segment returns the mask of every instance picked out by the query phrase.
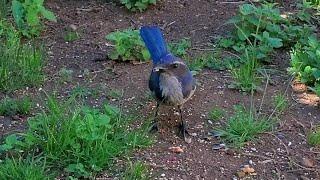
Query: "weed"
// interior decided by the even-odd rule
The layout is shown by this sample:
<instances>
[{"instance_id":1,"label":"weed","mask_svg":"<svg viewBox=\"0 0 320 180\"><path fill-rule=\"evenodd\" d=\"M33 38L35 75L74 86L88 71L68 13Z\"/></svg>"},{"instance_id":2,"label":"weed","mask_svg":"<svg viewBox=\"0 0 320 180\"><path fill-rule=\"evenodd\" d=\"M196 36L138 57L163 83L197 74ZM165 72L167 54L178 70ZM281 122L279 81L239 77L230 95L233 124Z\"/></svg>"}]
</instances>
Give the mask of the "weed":
<instances>
[{"instance_id":1,"label":"weed","mask_svg":"<svg viewBox=\"0 0 320 180\"><path fill-rule=\"evenodd\" d=\"M41 18L42 17L48 20L56 22L56 18L54 14L43 6L44 0L34 1L36 0L26 0L22 1L14 0L12 2L12 12L15 22L16 23L18 28L22 33L23 35L27 37L31 37L38 36L40 33L42 28L41 21L40 22Z\"/></svg>"},{"instance_id":2,"label":"weed","mask_svg":"<svg viewBox=\"0 0 320 180\"><path fill-rule=\"evenodd\" d=\"M26 86L33 86L38 85L45 79L42 72L43 62L43 52L42 48L38 48L35 43L31 43L22 44L18 32L9 24L4 21L0 21L0 29L3 29L0 32L0 41L1 39L0 48L0 90L5 91L10 91Z\"/></svg>"},{"instance_id":3,"label":"weed","mask_svg":"<svg viewBox=\"0 0 320 180\"><path fill-rule=\"evenodd\" d=\"M113 99L118 99L122 97L123 97L123 90L121 91L116 89L112 89L108 91L107 96Z\"/></svg>"},{"instance_id":4,"label":"weed","mask_svg":"<svg viewBox=\"0 0 320 180\"><path fill-rule=\"evenodd\" d=\"M8 15L9 5L9 1L7 0L0 0L0 20L1 20L7 17Z\"/></svg>"},{"instance_id":5,"label":"weed","mask_svg":"<svg viewBox=\"0 0 320 180\"><path fill-rule=\"evenodd\" d=\"M142 163L141 162L137 162L133 164L132 162L129 162L128 166L122 178L122 179L127 180L145 180L149 179L148 176L148 170L146 166Z\"/></svg>"},{"instance_id":6,"label":"weed","mask_svg":"<svg viewBox=\"0 0 320 180\"><path fill-rule=\"evenodd\" d=\"M0 175L1 179L20 179L37 180L41 180L50 179L50 177L46 175L44 167L37 165L37 162L29 158L25 160L21 158L17 159L11 158L7 158L2 162L0 164Z\"/></svg>"},{"instance_id":7,"label":"weed","mask_svg":"<svg viewBox=\"0 0 320 180\"><path fill-rule=\"evenodd\" d=\"M187 53L187 50L191 47L191 43L190 39L186 38L184 38L176 42L171 43L168 45L169 47L170 52L175 55L179 57L186 57Z\"/></svg>"},{"instance_id":8,"label":"weed","mask_svg":"<svg viewBox=\"0 0 320 180\"><path fill-rule=\"evenodd\" d=\"M320 144L320 127L317 127L313 132L309 133L307 139L309 144L313 145L314 146L319 146Z\"/></svg>"},{"instance_id":9,"label":"weed","mask_svg":"<svg viewBox=\"0 0 320 180\"><path fill-rule=\"evenodd\" d=\"M73 70L68 69L64 67L59 70L59 75L61 79L59 79L63 82L70 82L72 81L73 71Z\"/></svg>"},{"instance_id":10,"label":"weed","mask_svg":"<svg viewBox=\"0 0 320 180\"><path fill-rule=\"evenodd\" d=\"M146 48L144 43L141 38L138 30L126 29L122 31L113 32L107 35L106 39L111 41L114 45L114 49L108 56L109 58L113 60L117 60L121 59L123 61L136 61L134 60L142 61L146 61L150 60L150 55L147 49ZM170 43L168 45L169 50L175 55L179 57L186 57L187 53L187 50L191 47L191 43L189 39L185 38L181 40L176 42Z\"/></svg>"},{"instance_id":11,"label":"weed","mask_svg":"<svg viewBox=\"0 0 320 180\"><path fill-rule=\"evenodd\" d=\"M305 45L297 44L291 53L291 66L288 70L299 78L302 83L307 83L305 84L310 85L313 87L315 84L320 82L320 67L319 69L320 64L319 60L320 56L320 44L319 40L316 39L316 37L309 37L308 44Z\"/></svg>"},{"instance_id":12,"label":"weed","mask_svg":"<svg viewBox=\"0 0 320 180\"><path fill-rule=\"evenodd\" d=\"M283 94L276 94L278 95L274 96L273 103L274 109L276 109L276 111L280 113L284 112L287 108L288 106L288 102L285 95Z\"/></svg>"},{"instance_id":13,"label":"weed","mask_svg":"<svg viewBox=\"0 0 320 180\"><path fill-rule=\"evenodd\" d=\"M243 60L245 63L238 68L232 68L231 70L231 74L233 78L233 82L227 87L234 89L239 89L243 91L248 91L260 89L259 88L261 81L260 77L259 79L257 72L258 64L256 57L255 52L254 50L253 53L248 50L246 50L246 53L244 57L241 57L246 59Z\"/></svg>"},{"instance_id":14,"label":"weed","mask_svg":"<svg viewBox=\"0 0 320 180\"><path fill-rule=\"evenodd\" d=\"M209 118L213 120L219 120L224 117L225 113L225 111L219 107L216 107L212 108L209 114Z\"/></svg>"},{"instance_id":15,"label":"weed","mask_svg":"<svg viewBox=\"0 0 320 180\"><path fill-rule=\"evenodd\" d=\"M235 106L234 110L236 110L234 114L228 121L225 128L219 129L216 130L222 135L222 138L229 142L233 144L233 146L238 147L242 146L245 142L252 140L259 134L264 132L270 130L272 126L272 121L268 121L268 119L264 118L257 118L252 112L247 110L242 106Z\"/></svg>"},{"instance_id":16,"label":"weed","mask_svg":"<svg viewBox=\"0 0 320 180\"><path fill-rule=\"evenodd\" d=\"M68 42L72 42L78 40L80 37L79 33L74 31L69 31L71 30L67 31L63 38L64 38L64 40Z\"/></svg>"},{"instance_id":17,"label":"weed","mask_svg":"<svg viewBox=\"0 0 320 180\"><path fill-rule=\"evenodd\" d=\"M281 15L279 9L275 7L275 4L269 3L265 3L260 6L256 6L252 4L245 4L240 6L238 15L229 20L227 24L234 24L235 29L230 37L221 39L218 43L220 47L226 48L230 48L242 54L249 46L254 46L256 50L257 59L263 61L270 62L269 55L276 49L283 47L289 47L297 42L305 42L307 37L313 34L313 28L308 25L299 25L297 21L298 15ZM306 15L305 8L298 12L302 15Z\"/></svg>"},{"instance_id":18,"label":"weed","mask_svg":"<svg viewBox=\"0 0 320 180\"><path fill-rule=\"evenodd\" d=\"M138 30L126 29L126 30L114 32L111 33L106 36L106 39L111 41L115 44L115 49L109 54L109 58L115 60L120 59L124 61L131 61L133 60L146 61L150 59L150 55L143 42L140 37L139 32Z\"/></svg>"},{"instance_id":19,"label":"weed","mask_svg":"<svg viewBox=\"0 0 320 180\"><path fill-rule=\"evenodd\" d=\"M0 115L3 116L10 116L18 114L23 115L23 114L27 114L30 112L32 105L30 98L26 97L25 97L21 99L14 99L7 97L6 97L0 101Z\"/></svg>"},{"instance_id":20,"label":"weed","mask_svg":"<svg viewBox=\"0 0 320 180\"><path fill-rule=\"evenodd\" d=\"M157 0L120 0L121 3L125 5L125 7L131 11L135 11L139 10L141 12L145 10L146 10L149 5L155 5Z\"/></svg>"},{"instance_id":21,"label":"weed","mask_svg":"<svg viewBox=\"0 0 320 180\"><path fill-rule=\"evenodd\" d=\"M118 108L105 104L102 110L81 106L76 106L73 97L63 104L59 104L55 99L48 97L48 110L32 118L28 122L28 129L26 133L22 134L22 140L18 143L14 142L10 144L18 144L20 148L25 149L24 152L40 151L42 156L46 159L47 168L54 170L64 170L68 175L72 175L76 177L93 177L104 168L108 167L112 162L113 158L127 154L131 150L135 148L146 146L150 144L150 140L145 129L135 130L128 131L129 119L123 116Z\"/></svg>"}]
</instances>

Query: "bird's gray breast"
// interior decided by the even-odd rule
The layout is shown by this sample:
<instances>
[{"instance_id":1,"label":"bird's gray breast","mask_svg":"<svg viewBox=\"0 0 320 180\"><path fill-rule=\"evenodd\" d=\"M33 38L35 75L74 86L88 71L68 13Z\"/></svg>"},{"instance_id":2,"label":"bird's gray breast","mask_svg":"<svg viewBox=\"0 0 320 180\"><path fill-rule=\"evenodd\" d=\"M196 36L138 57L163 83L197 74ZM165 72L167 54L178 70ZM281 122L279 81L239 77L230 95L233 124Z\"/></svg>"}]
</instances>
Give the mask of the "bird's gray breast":
<instances>
[{"instance_id":1,"label":"bird's gray breast","mask_svg":"<svg viewBox=\"0 0 320 180\"><path fill-rule=\"evenodd\" d=\"M164 103L170 105L180 105L184 102L182 90L182 86L178 79L176 77L166 73L161 73L159 79L159 84L162 95L164 98Z\"/></svg>"}]
</instances>

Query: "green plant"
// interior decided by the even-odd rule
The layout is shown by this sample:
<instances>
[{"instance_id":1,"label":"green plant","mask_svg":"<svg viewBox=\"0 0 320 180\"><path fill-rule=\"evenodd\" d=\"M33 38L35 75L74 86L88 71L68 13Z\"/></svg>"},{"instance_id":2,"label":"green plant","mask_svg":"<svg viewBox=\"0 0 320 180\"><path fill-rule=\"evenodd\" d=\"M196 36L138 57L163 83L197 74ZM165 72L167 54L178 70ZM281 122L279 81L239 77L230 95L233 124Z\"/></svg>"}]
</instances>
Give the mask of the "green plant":
<instances>
[{"instance_id":1,"label":"green plant","mask_svg":"<svg viewBox=\"0 0 320 180\"><path fill-rule=\"evenodd\" d=\"M21 158L17 159L13 158L6 158L5 160L0 163L0 175L1 179L16 179L37 180L41 180L50 179L50 176L46 175L45 171L44 166L40 167L42 166L37 165L38 163L30 158L26 160L25 160Z\"/></svg>"},{"instance_id":2,"label":"green plant","mask_svg":"<svg viewBox=\"0 0 320 180\"><path fill-rule=\"evenodd\" d=\"M114 47L115 49L109 54L109 58L115 60L120 59L124 61L138 60L139 61L146 61L150 59L150 55L143 42L140 37L139 32L138 30L126 29L126 30L114 32L111 33L106 36L106 39L111 41L114 43Z\"/></svg>"},{"instance_id":3,"label":"green plant","mask_svg":"<svg viewBox=\"0 0 320 180\"><path fill-rule=\"evenodd\" d=\"M78 177L94 177L96 174L112 164L113 158L125 155L135 148L147 146L151 142L147 135L146 128L142 128L138 130L132 130L128 131L129 119L123 116L118 108L105 104L101 110L82 106L77 106L73 98L69 99L66 103L62 104L57 103L55 99L48 97L48 110L28 120L28 128L27 132L20 135L22 140L18 143L14 141L9 141L27 153L34 151L41 152L41 154L46 161L46 167L52 170L62 170L66 173Z\"/></svg>"},{"instance_id":4,"label":"green plant","mask_svg":"<svg viewBox=\"0 0 320 180\"><path fill-rule=\"evenodd\" d=\"M266 118L261 118L263 117L258 118L253 112L253 111L246 110L243 106L235 106L234 109L234 115L228 120L225 128L220 128L216 129L221 135L222 138L228 142L233 144L233 146L238 147L242 146L245 142L252 140L259 134L269 130L271 129L273 123Z\"/></svg>"},{"instance_id":5,"label":"green plant","mask_svg":"<svg viewBox=\"0 0 320 180\"><path fill-rule=\"evenodd\" d=\"M44 0L13 0L12 3L12 12L15 22L17 26L24 36L31 37L37 36L40 34L42 27L41 21L41 17L42 17L48 20L56 22L56 18L54 14L43 6Z\"/></svg>"},{"instance_id":6,"label":"green plant","mask_svg":"<svg viewBox=\"0 0 320 180\"><path fill-rule=\"evenodd\" d=\"M242 53L250 46L255 46L257 53L256 52L257 58L259 60L270 62L269 55L276 49L283 47L289 47L297 42L305 42L307 37L313 33L313 28L308 25L300 25L297 20L299 16L306 15L306 7L302 8L298 15L284 15L280 14L280 10L272 3L265 3L260 6L256 6L252 4L245 4L240 6L238 15L229 20L227 24L233 24L235 28L230 37L220 39L218 43L220 47L227 48L231 48L236 51Z\"/></svg>"},{"instance_id":7,"label":"green plant","mask_svg":"<svg viewBox=\"0 0 320 180\"><path fill-rule=\"evenodd\" d=\"M114 49L108 56L109 58L113 60L117 60L121 59L123 61L132 61L136 60L141 61L147 61L150 59L150 55L147 49L146 48L144 43L141 38L138 30L126 29L122 31L120 31L112 32L106 36L106 39L111 41L114 45ZM169 50L175 55L179 57L186 57L187 55L187 50L191 47L191 43L189 39L185 38L181 40L176 42L170 43L168 45Z\"/></svg>"},{"instance_id":8,"label":"green plant","mask_svg":"<svg viewBox=\"0 0 320 180\"><path fill-rule=\"evenodd\" d=\"M314 146L320 146L320 127L316 127L314 131L308 134L307 141L308 139L308 143Z\"/></svg>"},{"instance_id":9,"label":"green plant","mask_svg":"<svg viewBox=\"0 0 320 180\"><path fill-rule=\"evenodd\" d=\"M146 10L149 5L155 5L157 0L120 0L121 3L125 5L126 8L132 11L136 11L139 10L141 12L145 10Z\"/></svg>"},{"instance_id":10,"label":"green plant","mask_svg":"<svg viewBox=\"0 0 320 180\"><path fill-rule=\"evenodd\" d=\"M78 40L80 37L79 33L75 31L70 31L70 30L66 32L63 38L64 38L64 40L68 42L72 42Z\"/></svg>"},{"instance_id":11,"label":"green plant","mask_svg":"<svg viewBox=\"0 0 320 180\"><path fill-rule=\"evenodd\" d=\"M288 106L288 102L285 95L283 94L276 94L276 96L274 96L273 101L273 105L276 110L276 111L280 113L285 111L286 110Z\"/></svg>"},{"instance_id":12,"label":"green plant","mask_svg":"<svg viewBox=\"0 0 320 180\"><path fill-rule=\"evenodd\" d=\"M9 4L8 0L0 0L0 20L1 20L7 17L8 15Z\"/></svg>"},{"instance_id":13,"label":"green plant","mask_svg":"<svg viewBox=\"0 0 320 180\"><path fill-rule=\"evenodd\" d=\"M320 56L320 41L316 38L312 36L310 38L309 36L308 44L305 45L297 44L291 53L291 66L288 70L292 73L296 75L302 83L305 83L313 87L316 85L314 84L320 83L320 64L319 60Z\"/></svg>"},{"instance_id":14,"label":"green plant","mask_svg":"<svg viewBox=\"0 0 320 180\"><path fill-rule=\"evenodd\" d=\"M115 89L110 89L107 94L107 96L114 99L118 99L122 97L123 97L123 89L122 91Z\"/></svg>"},{"instance_id":15,"label":"green plant","mask_svg":"<svg viewBox=\"0 0 320 180\"><path fill-rule=\"evenodd\" d=\"M44 79L42 69L44 64L43 61L43 50L37 46L34 42L26 43L22 43L20 39L19 34L10 24L4 21L0 21L0 91L10 91L26 86L32 86L39 85Z\"/></svg>"},{"instance_id":16,"label":"green plant","mask_svg":"<svg viewBox=\"0 0 320 180\"><path fill-rule=\"evenodd\" d=\"M233 78L233 82L227 87L234 89L239 89L242 91L248 91L255 90L259 89L260 83L261 85L261 80L257 73L258 65L258 64L255 53L256 53L254 48L251 48L254 50L246 50L245 53L242 58L244 62L244 64L237 68L232 68L231 70L231 74Z\"/></svg>"},{"instance_id":17,"label":"green plant","mask_svg":"<svg viewBox=\"0 0 320 180\"><path fill-rule=\"evenodd\" d=\"M186 38L184 38L176 42L169 43L168 46L169 49L171 53L179 57L186 57L187 53L187 50L191 47L191 43L190 39Z\"/></svg>"},{"instance_id":18,"label":"green plant","mask_svg":"<svg viewBox=\"0 0 320 180\"><path fill-rule=\"evenodd\" d=\"M23 115L23 114L27 114L30 112L32 104L32 103L30 99L31 98L25 97L21 99L14 99L7 97L6 97L0 101L0 115L3 116L10 116L18 114Z\"/></svg>"},{"instance_id":19,"label":"green plant","mask_svg":"<svg viewBox=\"0 0 320 180\"><path fill-rule=\"evenodd\" d=\"M70 82L72 81L73 71L73 70L68 69L64 67L59 70L59 75L61 79L59 79L63 82Z\"/></svg>"},{"instance_id":20,"label":"green plant","mask_svg":"<svg viewBox=\"0 0 320 180\"><path fill-rule=\"evenodd\" d=\"M143 163L139 162L134 163L134 164L131 162L129 162L128 166L122 178L122 179L127 180L145 180L149 179L148 174L148 169Z\"/></svg>"},{"instance_id":21,"label":"green plant","mask_svg":"<svg viewBox=\"0 0 320 180\"><path fill-rule=\"evenodd\" d=\"M214 109L213 107L209 113L209 118L213 120L219 120L224 117L225 113L225 111L219 107L214 107Z\"/></svg>"}]
</instances>

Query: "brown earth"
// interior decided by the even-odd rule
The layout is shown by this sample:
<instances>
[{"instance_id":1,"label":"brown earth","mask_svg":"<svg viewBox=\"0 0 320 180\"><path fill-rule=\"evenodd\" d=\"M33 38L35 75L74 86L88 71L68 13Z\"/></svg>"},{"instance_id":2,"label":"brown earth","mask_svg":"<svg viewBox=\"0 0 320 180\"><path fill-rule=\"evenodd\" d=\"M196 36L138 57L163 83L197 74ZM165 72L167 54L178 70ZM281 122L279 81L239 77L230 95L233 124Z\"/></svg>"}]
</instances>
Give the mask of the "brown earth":
<instances>
[{"instance_id":1,"label":"brown earth","mask_svg":"<svg viewBox=\"0 0 320 180\"><path fill-rule=\"evenodd\" d=\"M268 114L273 110L269 100L278 92L285 92L291 105L281 117L279 124L272 132L263 134L256 140L247 144L243 149L213 150L213 145L222 141L207 135L214 128L224 124L225 119L218 121L209 121L208 114L212 107L221 107L231 114L233 106L237 104L249 105L250 95L226 88L231 81L230 76L227 71L204 70L196 76L198 87L194 97L184 106L184 116L193 135L191 144L184 143L177 135L176 121L179 116L175 115L172 109L165 107L160 108L161 128L160 132L155 134L156 143L152 147L140 150L134 154L133 159L145 162L150 168L151 179L233 179L242 166L248 164L255 169L256 174L244 177L250 179L320 179L320 150L313 148L307 144L306 137L308 130L320 121L319 108L315 106L317 98L304 92L300 93L294 93L289 83L291 78L286 75L285 68L288 64L289 56L287 51L277 53L273 66L283 73L272 74L273 84L268 86L263 111ZM170 41L190 36L193 47L203 47L218 34L225 34L228 28L222 24L235 14L241 2L236 2L205 0L164 0L142 13L130 13L124 8L111 3L91 1L70 1L48 0L47 5L58 16L58 23L47 23L47 30L43 36L49 53L46 69L47 78L41 89L50 92L56 91L61 99L68 96L73 88L80 86L94 89L98 92L96 97L89 97L88 101L94 106L98 106L106 99L111 99L108 94L112 90L123 90L123 98L112 102L121 104L127 113L140 112L143 116L142 121L152 116L156 103L150 98L147 84L148 77L152 64L143 64L135 65L127 63L116 63L107 60L106 55L111 49L104 36L113 31L130 27L137 28L142 25L149 24L156 24L163 27L166 38ZM0 131L1 136L17 130L23 129L26 118L15 119L12 123L4 123ZM67 43L63 38L70 25L75 25L80 35L80 39ZM73 70L73 80L68 83L61 83L57 72L63 67ZM38 98L39 102L42 97L38 87L15 91L15 95L31 94ZM184 152L179 154L173 153L168 149L173 146L180 146ZM254 95L255 103L260 104L262 97L262 92ZM308 159L314 162L314 167L308 167L303 158ZM114 175L107 173L100 176L113 179ZM0 121L9 122L8 116ZM285 1L285 5L291 4Z\"/></svg>"}]
</instances>

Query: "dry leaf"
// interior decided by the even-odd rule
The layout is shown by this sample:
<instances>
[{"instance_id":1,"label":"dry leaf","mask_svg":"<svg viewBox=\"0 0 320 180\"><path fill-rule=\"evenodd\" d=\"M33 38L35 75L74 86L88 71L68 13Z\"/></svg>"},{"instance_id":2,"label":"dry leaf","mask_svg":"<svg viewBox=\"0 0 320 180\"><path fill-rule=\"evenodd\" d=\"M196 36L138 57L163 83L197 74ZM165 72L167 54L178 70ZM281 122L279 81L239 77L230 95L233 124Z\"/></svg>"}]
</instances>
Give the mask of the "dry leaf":
<instances>
[{"instance_id":1,"label":"dry leaf","mask_svg":"<svg viewBox=\"0 0 320 180\"><path fill-rule=\"evenodd\" d=\"M253 167L252 169L249 165L245 165L243 169L242 167L242 171L246 173L254 173L255 171Z\"/></svg>"},{"instance_id":2,"label":"dry leaf","mask_svg":"<svg viewBox=\"0 0 320 180\"><path fill-rule=\"evenodd\" d=\"M168 149L175 153L183 153L184 152L182 148L178 147L171 147Z\"/></svg>"},{"instance_id":3,"label":"dry leaf","mask_svg":"<svg viewBox=\"0 0 320 180\"><path fill-rule=\"evenodd\" d=\"M308 158L303 158L302 161L302 165L309 168L315 167L315 162L312 160Z\"/></svg>"}]
</instances>

